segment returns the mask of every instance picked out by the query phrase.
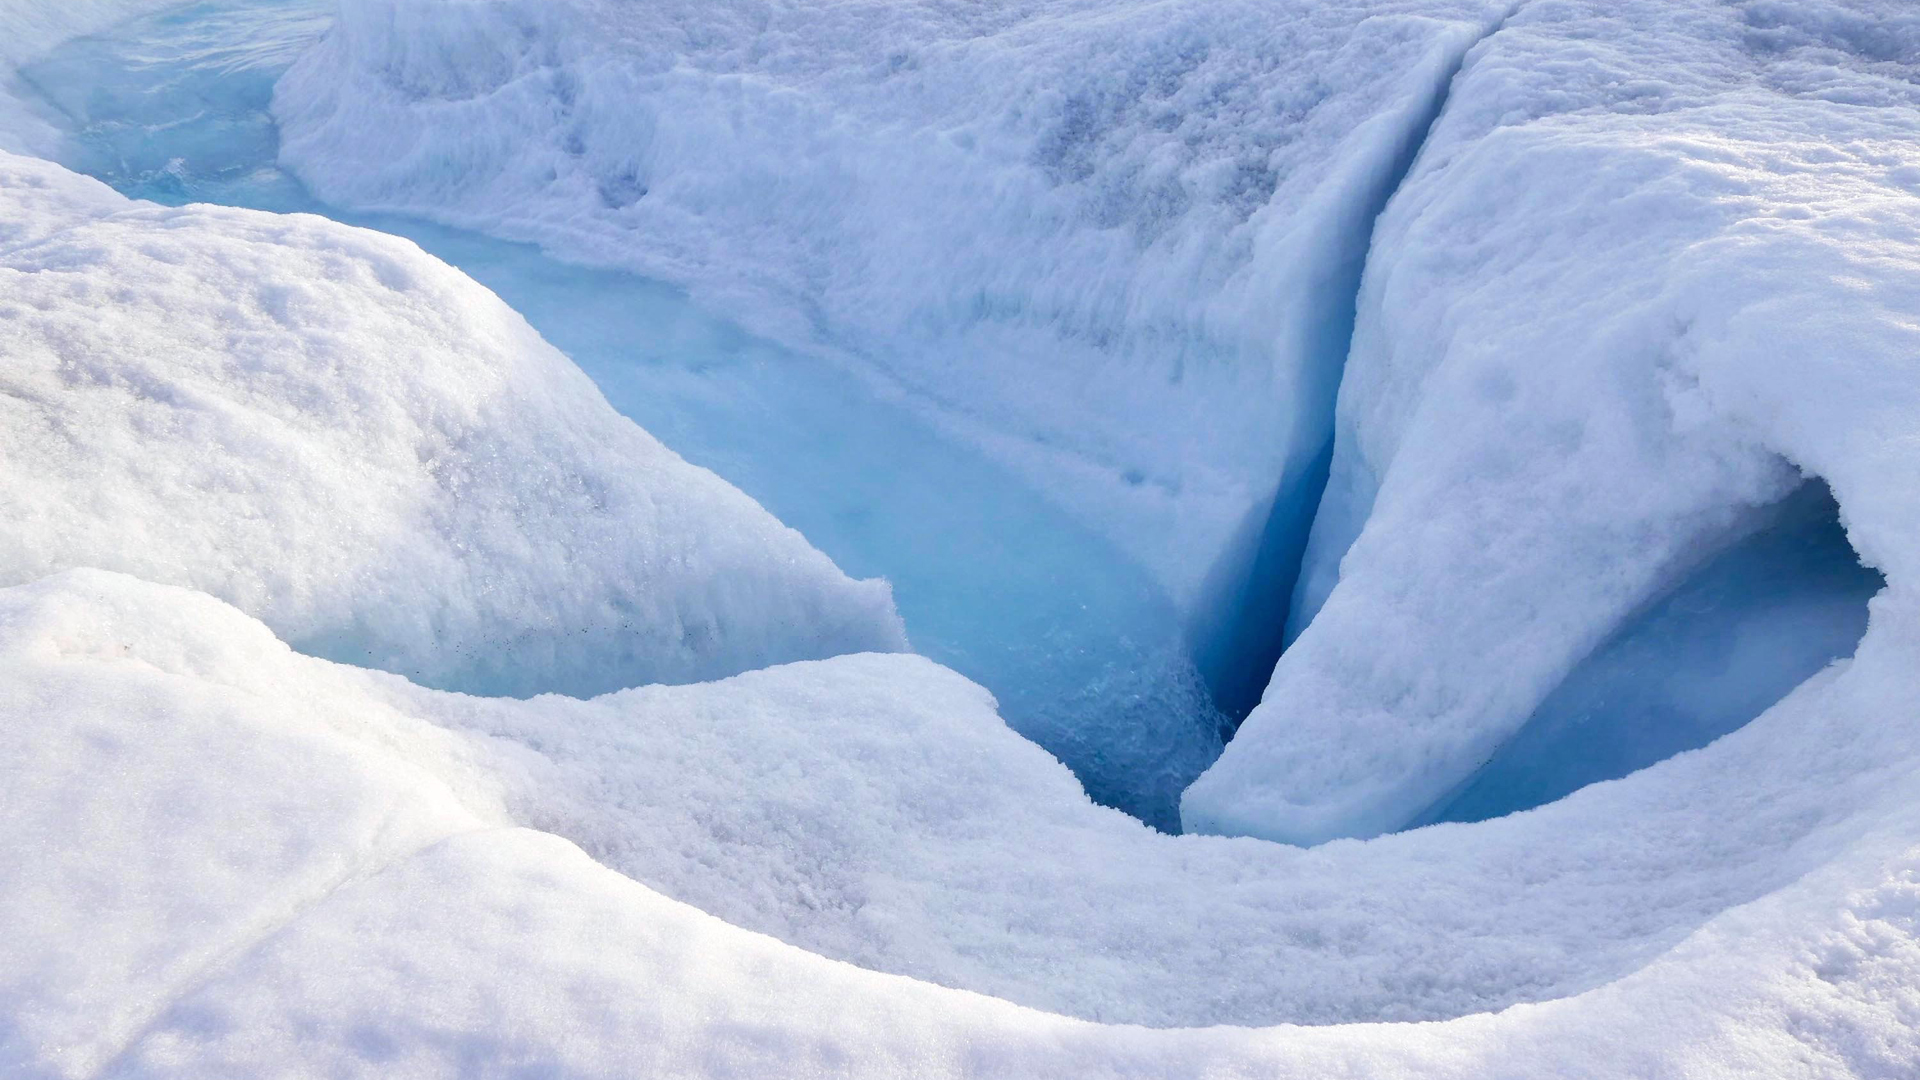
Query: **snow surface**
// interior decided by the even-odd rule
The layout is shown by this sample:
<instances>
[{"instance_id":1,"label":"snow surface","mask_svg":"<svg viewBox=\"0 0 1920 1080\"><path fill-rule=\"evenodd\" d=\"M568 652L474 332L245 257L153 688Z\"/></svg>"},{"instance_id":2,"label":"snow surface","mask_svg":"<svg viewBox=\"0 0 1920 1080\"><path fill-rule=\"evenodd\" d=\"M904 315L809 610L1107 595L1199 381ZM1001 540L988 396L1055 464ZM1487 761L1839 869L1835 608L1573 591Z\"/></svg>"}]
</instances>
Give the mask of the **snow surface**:
<instances>
[{"instance_id":1,"label":"snow surface","mask_svg":"<svg viewBox=\"0 0 1920 1080\"><path fill-rule=\"evenodd\" d=\"M429 684L492 693L593 693L647 682L710 679L777 662L907 646L884 581L851 582L801 537L709 472L687 464L607 406L589 380L494 296L408 242L310 217L134 203L42 160L0 156L0 273L7 282L0 322L0 494L10 522L0 534L0 581L22 582L68 566L99 566L202 589L238 604L306 651L398 671Z\"/></svg>"},{"instance_id":2,"label":"snow surface","mask_svg":"<svg viewBox=\"0 0 1920 1080\"><path fill-rule=\"evenodd\" d=\"M1248 839L1166 836L1083 799L1063 767L1001 726L980 689L916 656L865 655L780 667L700 686L635 688L590 701L467 698L294 653L257 622L207 596L95 570L0 591L5 772L0 945L0 1059L57 1075L256 1075L326 1068L380 1075L508 1074L514 1067L723 1074L758 1055L820 1054L824 1073L1046 1074L1085 1052L1093 1075L1201 1067L1313 1070L1331 1059L1362 1075L1425 1067L1464 1076L1496 1054L1513 1075L1553 1075L1569 1059L1609 1076L1652 1060L1726 1076L1787 1048L1828 1072L1883 1077L1914 1048L1920 875L1914 844L1920 747L1911 718L1859 720L1916 690L1914 613L1883 600L1860 658L1721 742L1526 815L1305 850ZM1437 1026L1099 1031L931 983L976 990L1085 1017L1161 1024L1458 1018ZM1486 1008L1580 992L1555 1004L1484 1015ZM918 977L920 984L835 963L819 954ZM757 936L755 928L809 948L811 956Z\"/></svg>"},{"instance_id":3,"label":"snow surface","mask_svg":"<svg viewBox=\"0 0 1920 1080\"><path fill-rule=\"evenodd\" d=\"M0 591L0 1070L26 1076L923 1075L1024 1076L1913 1076L1920 1050L1920 490L1912 466L1920 394L1914 125L1917 17L1892 4L1532 1L1472 49L1493 23L1382 18L1320 39L1369 63L1426 58L1425 93L1361 95L1339 131L1391 114L1394 149L1439 104L1438 123L1376 226L1353 197L1334 248L1368 255L1312 580L1336 580L1226 757L1188 796L1191 823L1304 840L1396 827L1472 776L1586 655L1701 581L1824 480L1849 544L1885 577L1856 650L1713 743L1518 815L1304 848L1251 837L1167 836L1087 801L1064 768L1001 724L985 691L917 656L852 655L592 698L476 698L325 660L260 602L277 575L316 571L310 595L365 604L363 632L422 648L411 618L461 607L464 568L557 590L551 549L581 545L580 505L518 473L572 461L610 501L638 470L648 508L608 554L727 538L748 568L812 562L786 579L871 613L874 599L736 493L642 437L496 299L406 244L308 218L136 205L44 162L5 157L6 421L88 408L60 437L10 437L0 467L50 525L25 551L79 542L107 561ZM852 26L947 43L900 62L959 85L1088 76L1180 19L1246 19L1220 46L1258 39L1272 8L850 5L760 8L767 34L714 19L711 37L662 37L661 54L765 60L768 75L710 77L694 62L653 71L739 105L740 132L821 139L824 169L835 141L885 143L859 122L809 124L807 91L854 80L823 42ZM415 2L349 27L301 76L310 95L345 51L476 80L512 74L482 58L634 45L579 5ZM451 418L483 449L457 501L410 452ZM566 68L535 63L540 78L492 84L467 119L514 110ZM313 526L279 484L371 505ZM446 574L381 575L458 543L470 549ZM350 367L349 331L417 363ZM440 81L388 100L394 123L456 86ZM1058 267L1060 294L1090 269L1166 266L1148 256ZM1015 180L995 212L1050 220ZM622 244L591 211L579 234ZM893 220L951 229L927 207ZM230 506L289 516L263 527ZM786 103L792 124L753 122Z\"/></svg>"},{"instance_id":4,"label":"snow surface","mask_svg":"<svg viewBox=\"0 0 1920 1080\"><path fill-rule=\"evenodd\" d=\"M1911 434L1920 409L1920 171L1920 16L1904 4L1686 4L1648 2L1529 4L1469 56L1417 165L1376 225L1351 356L1341 389L1333 477L1302 579L1334 586L1278 665L1261 706L1182 802L1187 827L1305 842L1399 829L1485 763L1600 640L1712 553L1748 533L1809 473L1829 482L1854 548L1898 590L1917 521Z\"/></svg>"}]
</instances>

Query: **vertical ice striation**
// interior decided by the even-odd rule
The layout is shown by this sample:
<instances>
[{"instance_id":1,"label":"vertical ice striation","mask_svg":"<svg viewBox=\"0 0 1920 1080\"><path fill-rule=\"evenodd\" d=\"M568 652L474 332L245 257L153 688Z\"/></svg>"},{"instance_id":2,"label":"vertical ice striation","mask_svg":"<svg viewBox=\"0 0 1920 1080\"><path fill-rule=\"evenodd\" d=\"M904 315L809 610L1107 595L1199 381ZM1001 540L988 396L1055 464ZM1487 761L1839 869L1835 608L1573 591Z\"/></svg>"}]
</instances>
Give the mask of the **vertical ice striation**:
<instances>
[{"instance_id":1,"label":"vertical ice striation","mask_svg":"<svg viewBox=\"0 0 1920 1080\"><path fill-rule=\"evenodd\" d=\"M1893 163L1916 154L1911 23L1884 9L1836 24L1823 7L1786 18L1776 7L1645 4L1528 6L1470 58L1415 169L1381 217L1360 297L1360 317L1340 399L1332 482L1306 567L1297 626L1326 595L1233 744L1182 800L1187 827L1308 843L1399 829L1459 785L1506 743L1586 654L1704 559L1750 533L1807 473L1829 480L1851 531L1860 512L1849 483L1874 491L1885 479L1837 475L1835 448L1859 437L1834 402L1866 410L1869 390L1916 356L1906 304L1916 278L1905 218L1913 183ZM1861 556L1894 580L1885 555L1862 545Z\"/></svg>"}]
</instances>

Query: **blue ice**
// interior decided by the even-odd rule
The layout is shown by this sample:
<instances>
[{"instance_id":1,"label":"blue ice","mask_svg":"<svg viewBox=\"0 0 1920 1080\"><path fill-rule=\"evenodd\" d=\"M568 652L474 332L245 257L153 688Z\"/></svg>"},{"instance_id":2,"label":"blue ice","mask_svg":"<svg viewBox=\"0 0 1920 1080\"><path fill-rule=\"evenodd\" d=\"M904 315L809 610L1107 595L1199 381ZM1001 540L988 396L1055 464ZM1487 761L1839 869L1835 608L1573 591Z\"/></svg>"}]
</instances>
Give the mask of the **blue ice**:
<instances>
[{"instance_id":1,"label":"blue ice","mask_svg":"<svg viewBox=\"0 0 1920 1080\"><path fill-rule=\"evenodd\" d=\"M1618 778L1737 730L1836 659L1851 656L1867 628L1868 602L1885 584L1880 574L1860 563L1839 521L1837 505L1825 484L1812 480L1775 509L1768 525L1713 558L1663 598L1621 627L1546 698L1522 728L1461 786L1414 823L1483 820L1549 803L1591 783Z\"/></svg>"}]
</instances>

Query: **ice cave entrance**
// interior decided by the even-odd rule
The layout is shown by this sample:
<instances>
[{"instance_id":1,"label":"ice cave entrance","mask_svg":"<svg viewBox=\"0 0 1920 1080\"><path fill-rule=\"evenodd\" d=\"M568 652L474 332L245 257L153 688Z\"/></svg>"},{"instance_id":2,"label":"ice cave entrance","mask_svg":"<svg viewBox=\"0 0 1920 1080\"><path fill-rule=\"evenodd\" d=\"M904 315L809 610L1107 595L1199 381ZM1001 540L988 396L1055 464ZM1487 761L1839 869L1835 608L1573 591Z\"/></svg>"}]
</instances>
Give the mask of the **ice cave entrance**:
<instances>
[{"instance_id":1,"label":"ice cave entrance","mask_svg":"<svg viewBox=\"0 0 1920 1080\"><path fill-rule=\"evenodd\" d=\"M1760 528L1718 554L1622 626L1568 675L1515 734L1470 777L1409 824L1484 820L1552 802L1590 783L1614 779L1709 742L1744 725L1828 664L1853 654L1867 627L1869 601L1885 584L1880 574L1863 566L1847 539L1833 495L1824 483L1813 479L1768 512Z\"/></svg>"},{"instance_id":2,"label":"ice cave entrance","mask_svg":"<svg viewBox=\"0 0 1920 1080\"><path fill-rule=\"evenodd\" d=\"M1214 758L1229 726L1197 674L1174 607L1139 567L1006 472L839 367L751 337L666 287L628 274L563 264L532 248L402 217L352 214L321 205L276 164L279 138L268 113L274 81L329 24L327 0L216 0L173 9L67 45L20 73L23 90L67 136L61 162L134 196L164 203L209 202L282 212L312 212L407 237L494 290L584 368L615 406L690 460L715 470L804 534L852 575L888 577L916 648L992 689L1009 723L1068 763L1094 798L1173 831L1179 793ZM1882 583L1849 549L1830 495L1816 481L1781 507L1774 523L1728 550L1627 625L1573 672L1521 730L1460 787L1411 824L1482 819L1528 808L1693 748L1741 725L1835 658L1849 655L1865 630L1867 601ZM1290 582L1318 492L1303 491L1262 543L1290 561L1267 572ZM1239 617L1230 652L1272 659L1289 598L1273 595L1271 618ZM1249 669L1228 693L1250 708L1269 672Z\"/></svg>"}]
</instances>

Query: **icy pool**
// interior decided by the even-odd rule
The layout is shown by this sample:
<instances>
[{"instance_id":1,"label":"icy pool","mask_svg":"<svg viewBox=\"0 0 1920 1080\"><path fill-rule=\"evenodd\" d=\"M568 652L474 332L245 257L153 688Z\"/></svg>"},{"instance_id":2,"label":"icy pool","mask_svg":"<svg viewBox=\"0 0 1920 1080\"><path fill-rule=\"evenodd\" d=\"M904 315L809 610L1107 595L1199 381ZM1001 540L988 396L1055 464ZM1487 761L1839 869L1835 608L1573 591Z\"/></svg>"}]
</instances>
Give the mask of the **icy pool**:
<instances>
[{"instance_id":1,"label":"icy pool","mask_svg":"<svg viewBox=\"0 0 1920 1080\"><path fill-rule=\"evenodd\" d=\"M494 290L593 377L613 405L688 459L719 473L804 534L852 576L888 578L916 649L991 688L1010 724L1069 764L1093 797L1170 830L1177 827L1177 794L1219 752L1221 722L1188 658L1172 604L1135 564L995 464L941 435L880 388L834 365L751 337L663 285L627 274L560 263L536 249L402 217L347 214L320 204L275 164L278 136L267 111L277 76L327 27L329 4L305 0L224 0L180 8L69 44L20 75L69 138L61 162L139 198L170 204L210 202L281 212L312 212L409 238Z\"/></svg>"}]
</instances>

